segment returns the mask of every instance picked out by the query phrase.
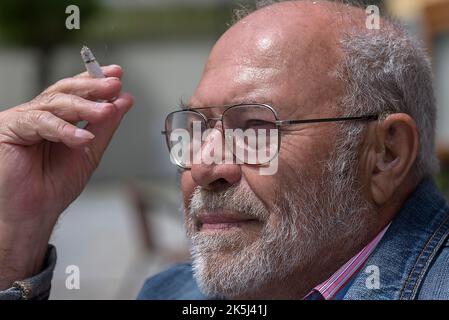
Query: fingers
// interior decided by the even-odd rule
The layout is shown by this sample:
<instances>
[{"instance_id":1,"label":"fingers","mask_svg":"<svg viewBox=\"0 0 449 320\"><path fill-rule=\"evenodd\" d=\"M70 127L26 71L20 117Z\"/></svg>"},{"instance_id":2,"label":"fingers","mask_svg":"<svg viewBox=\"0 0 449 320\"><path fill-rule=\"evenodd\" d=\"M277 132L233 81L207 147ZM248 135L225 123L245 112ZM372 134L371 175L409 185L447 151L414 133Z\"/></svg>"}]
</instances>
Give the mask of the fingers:
<instances>
[{"instance_id":1,"label":"fingers","mask_svg":"<svg viewBox=\"0 0 449 320\"><path fill-rule=\"evenodd\" d=\"M70 147L75 147L84 145L91 141L95 136L87 130L81 129L61 119L49 112L36 110L30 110L28 111L16 111L10 115L10 119L4 119L3 123L7 123L7 128L3 127L0 131L1 135L1 142L24 145L31 145L44 140L55 142L61 142Z\"/></svg>"},{"instance_id":2,"label":"fingers","mask_svg":"<svg viewBox=\"0 0 449 320\"><path fill-rule=\"evenodd\" d=\"M47 111L64 120L73 123L81 121L86 121L94 123L99 122L112 112L114 112L115 107L112 103L104 102L96 102L82 98L78 96L57 92L53 93L49 93L43 94L39 97L26 105L20 110L38 110Z\"/></svg>"},{"instance_id":3,"label":"fingers","mask_svg":"<svg viewBox=\"0 0 449 320\"><path fill-rule=\"evenodd\" d=\"M121 67L117 65L111 65L106 67L102 67L102 70L106 77L107 78L96 79L89 76L87 72L84 72L74 77L60 80L43 92L44 96L56 92L60 92L79 96L92 101L101 100L110 100L118 96L121 89L121 83L120 79L123 75L123 71Z\"/></svg>"},{"instance_id":4,"label":"fingers","mask_svg":"<svg viewBox=\"0 0 449 320\"><path fill-rule=\"evenodd\" d=\"M75 95L92 101L101 100L110 100L118 96L122 86L120 78L112 77L98 79L90 78L81 78L68 78L60 80L46 90L39 96L35 99L45 99L53 94L58 92Z\"/></svg>"},{"instance_id":5,"label":"fingers","mask_svg":"<svg viewBox=\"0 0 449 320\"><path fill-rule=\"evenodd\" d=\"M110 103L98 103L95 101L103 101L114 100L120 93L122 84L118 77L112 77L96 79L81 74L75 77L63 79L54 84L30 102L18 107L19 110L27 110L31 109L51 112L55 115L69 122L75 122L83 120L94 123L99 121L115 109L114 105ZM104 68L104 72L108 75L122 76L122 70L119 66L113 65Z\"/></svg>"},{"instance_id":6,"label":"fingers","mask_svg":"<svg viewBox=\"0 0 449 320\"><path fill-rule=\"evenodd\" d=\"M101 67L102 70L105 77L114 77L121 78L123 74L123 70L120 66L116 65L108 65L110 66ZM75 78L90 78L90 77L86 71L75 76Z\"/></svg>"},{"instance_id":7,"label":"fingers","mask_svg":"<svg viewBox=\"0 0 449 320\"><path fill-rule=\"evenodd\" d=\"M124 92L119 95L119 96L113 103L119 111L123 113L122 115L123 117L124 113L128 112L134 104L134 97L130 94L126 92Z\"/></svg>"},{"instance_id":8,"label":"fingers","mask_svg":"<svg viewBox=\"0 0 449 320\"><path fill-rule=\"evenodd\" d=\"M121 68L117 66L104 67L104 73L112 77L101 79L93 79L82 74L73 78L69 78L59 81L30 102L0 113L0 143L4 142L13 144L30 145L46 140L54 142L61 142L69 147L89 146L95 157L100 158L124 115L132 107L133 99L131 95L124 93L120 93L121 87L121 82L119 78L122 74ZM86 130L78 128L72 124L84 120L88 122ZM105 102L95 102L99 100L113 100L113 103Z\"/></svg>"},{"instance_id":9,"label":"fingers","mask_svg":"<svg viewBox=\"0 0 449 320\"><path fill-rule=\"evenodd\" d=\"M90 155L96 159L100 159L102 155L110 141L114 133L118 127L124 115L129 111L132 106L134 102L133 98L130 94L126 93L121 93L117 99L112 103L115 105L117 112L110 117L107 121L103 121L96 124L89 123L86 129L93 133L95 136L95 138L89 146Z\"/></svg>"}]
</instances>

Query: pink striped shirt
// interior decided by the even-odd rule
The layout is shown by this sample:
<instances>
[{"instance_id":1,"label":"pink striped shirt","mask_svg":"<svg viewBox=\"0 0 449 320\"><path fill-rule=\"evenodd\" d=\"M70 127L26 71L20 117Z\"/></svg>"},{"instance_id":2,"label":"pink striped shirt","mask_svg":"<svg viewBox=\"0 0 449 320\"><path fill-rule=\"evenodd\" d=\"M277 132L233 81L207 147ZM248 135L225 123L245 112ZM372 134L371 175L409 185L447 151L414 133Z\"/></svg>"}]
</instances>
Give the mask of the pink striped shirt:
<instances>
[{"instance_id":1,"label":"pink striped shirt","mask_svg":"<svg viewBox=\"0 0 449 320\"><path fill-rule=\"evenodd\" d=\"M358 253L348 261L341 267L328 279L314 288L305 298L306 299L313 294L316 295L317 293L321 295L320 299L333 300L340 290L351 280L354 275L358 273L370 255L376 247L384 235L390 225L389 223L384 229L377 234L375 238Z\"/></svg>"}]
</instances>

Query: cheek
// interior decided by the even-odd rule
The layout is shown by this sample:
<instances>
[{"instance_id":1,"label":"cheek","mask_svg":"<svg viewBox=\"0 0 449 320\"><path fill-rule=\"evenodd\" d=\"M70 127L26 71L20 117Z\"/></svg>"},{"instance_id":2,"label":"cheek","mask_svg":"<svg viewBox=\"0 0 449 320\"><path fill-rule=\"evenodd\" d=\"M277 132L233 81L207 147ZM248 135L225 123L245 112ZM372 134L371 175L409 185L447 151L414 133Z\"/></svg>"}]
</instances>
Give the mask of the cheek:
<instances>
[{"instance_id":1,"label":"cheek","mask_svg":"<svg viewBox=\"0 0 449 320\"><path fill-rule=\"evenodd\" d=\"M192 178L191 173L189 170L185 171L181 174L181 190L183 195L183 199L185 208L187 208L189 204L189 201L196 186Z\"/></svg>"},{"instance_id":2,"label":"cheek","mask_svg":"<svg viewBox=\"0 0 449 320\"><path fill-rule=\"evenodd\" d=\"M302 138L304 139L285 139L280 153L277 172L273 175L260 175L258 168L247 166L242 167L244 179L251 189L270 211L279 198L280 192L293 191L299 188L308 187L298 184L306 178L315 178L320 175L322 169L320 165L329 156L329 152L324 143L317 145L316 140Z\"/></svg>"},{"instance_id":3,"label":"cheek","mask_svg":"<svg viewBox=\"0 0 449 320\"><path fill-rule=\"evenodd\" d=\"M272 175L260 175L258 167L243 166L242 171L243 177L242 182L248 185L250 189L262 202L266 207L269 210L273 209L273 204L276 198L278 191L279 182L282 181L282 176L279 167L276 174Z\"/></svg>"},{"instance_id":4,"label":"cheek","mask_svg":"<svg viewBox=\"0 0 449 320\"><path fill-rule=\"evenodd\" d=\"M334 147L334 138L329 130L322 129L324 130L312 130L296 136L288 136L283 139L280 152L279 170L287 181L294 179L298 174L302 176L317 177L322 173L323 163L328 160Z\"/></svg>"}]
</instances>

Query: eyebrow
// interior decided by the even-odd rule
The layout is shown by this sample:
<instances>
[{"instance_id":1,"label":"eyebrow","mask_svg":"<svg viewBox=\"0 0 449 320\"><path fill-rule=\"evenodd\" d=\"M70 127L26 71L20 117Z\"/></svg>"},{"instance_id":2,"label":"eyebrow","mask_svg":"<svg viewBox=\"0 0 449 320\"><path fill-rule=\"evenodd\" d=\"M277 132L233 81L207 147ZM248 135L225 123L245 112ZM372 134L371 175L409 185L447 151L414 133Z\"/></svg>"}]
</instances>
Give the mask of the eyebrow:
<instances>
[{"instance_id":1,"label":"eyebrow","mask_svg":"<svg viewBox=\"0 0 449 320\"><path fill-rule=\"evenodd\" d=\"M214 105L196 106L189 103L185 103L181 98L179 103L178 108L182 110L197 109L221 108L237 105L244 104L252 105L250 104L265 104L277 108L278 106L274 104L271 100L265 99L258 100L250 99L238 99L232 101L231 103L223 105Z\"/></svg>"}]
</instances>

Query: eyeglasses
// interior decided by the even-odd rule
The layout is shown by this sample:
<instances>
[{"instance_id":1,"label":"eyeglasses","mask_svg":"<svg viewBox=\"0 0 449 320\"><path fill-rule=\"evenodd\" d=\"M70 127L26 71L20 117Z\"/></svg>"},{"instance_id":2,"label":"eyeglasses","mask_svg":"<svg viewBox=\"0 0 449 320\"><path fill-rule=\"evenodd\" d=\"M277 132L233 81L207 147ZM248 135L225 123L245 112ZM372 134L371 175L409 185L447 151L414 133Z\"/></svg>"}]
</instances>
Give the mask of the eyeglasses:
<instances>
[{"instance_id":1,"label":"eyeglasses","mask_svg":"<svg viewBox=\"0 0 449 320\"><path fill-rule=\"evenodd\" d=\"M304 124L349 121L373 121L379 119L379 115L365 115L349 117L285 120L280 120L274 108L266 104L239 104L228 106L189 108L169 113L165 121L165 131L161 131L166 137L167 146L173 162L183 169L191 169L192 161L201 151L201 146L205 139L216 126L217 122L221 122L221 141L224 135L225 146L233 159L242 164L264 165L270 162L279 154L281 143L281 132L283 127ZM220 117L208 117L203 113L212 108L225 108ZM195 148L195 144L200 147Z\"/></svg>"}]
</instances>

